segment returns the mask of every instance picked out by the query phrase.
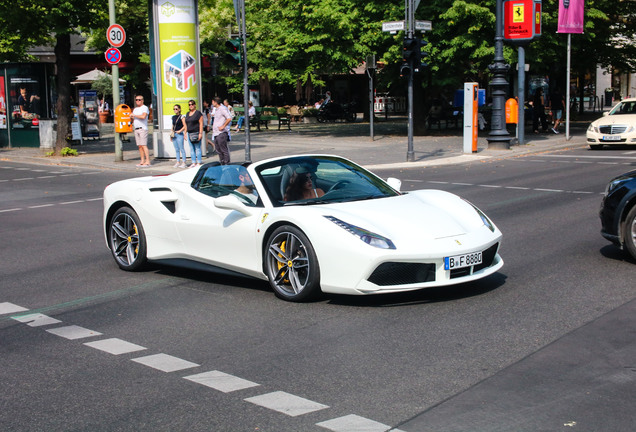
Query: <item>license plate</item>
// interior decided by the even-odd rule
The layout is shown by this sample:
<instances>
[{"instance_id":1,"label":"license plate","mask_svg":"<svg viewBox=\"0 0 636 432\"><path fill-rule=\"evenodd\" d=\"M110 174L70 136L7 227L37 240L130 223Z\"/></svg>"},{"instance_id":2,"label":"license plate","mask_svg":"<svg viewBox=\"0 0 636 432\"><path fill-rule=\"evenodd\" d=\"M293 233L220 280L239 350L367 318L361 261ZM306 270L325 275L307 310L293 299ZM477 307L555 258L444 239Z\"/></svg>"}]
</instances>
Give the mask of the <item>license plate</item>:
<instances>
[{"instance_id":1,"label":"license plate","mask_svg":"<svg viewBox=\"0 0 636 432\"><path fill-rule=\"evenodd\" d=\"M444 266L445 270L450 270L477 265L482 263L482 251L473 253L458 255L444 258Z\"/></svg>"},{"instance_id":2,"label":"license plate","mask_svg":"<svg viewBox=\"0 0 636 432\"><path fill-rule=\"evenodd\" d=\"M619 135L609 135L605 136L605 134L602 139L604 140L602 141L619 141L621 140L621 136Z\"/></svg>"}]
</instances>

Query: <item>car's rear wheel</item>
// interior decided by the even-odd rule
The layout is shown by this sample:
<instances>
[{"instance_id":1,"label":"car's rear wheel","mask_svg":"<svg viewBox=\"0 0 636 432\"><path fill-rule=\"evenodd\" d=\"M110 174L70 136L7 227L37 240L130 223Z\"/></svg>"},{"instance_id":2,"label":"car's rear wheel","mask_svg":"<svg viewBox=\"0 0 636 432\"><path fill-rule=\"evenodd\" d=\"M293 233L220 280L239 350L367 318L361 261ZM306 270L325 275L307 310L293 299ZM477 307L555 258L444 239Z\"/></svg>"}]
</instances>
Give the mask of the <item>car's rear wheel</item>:
<instances>
[{"instance_id":1,"label":"car's rear wheel","mask_svg":"<svg viewBox=\"0 0 636 432\"><path fill-rule=\"evenodd\" d=\"M305 301L316 297L320 292L320 272L317 258L314 250L307 236L300 230L293 226L286 225L278 228L271 234L267 241L264 262L265 269L271 286L278 297L285 300L296 302Z\"/></svg>"},{"instance_id":2,"label":"car's rear wheel","mask_svg":"<svg viewBox=\"0 0 636 432\"><path fill-rule=\"evenodd\" d=\"M624 228L624 232L623 239L625 248L636 260L636 206L634 206L629 212L626 218Z\"/></svg>"},{"instance_id":3,"label":"car's rear wheel","mask_svg":"<svg viewBox=\"0 0 636 432\"><path fill-rule=\"evenodd\" d=\"M113 256L116 262L121 269L129 271L134 271L139 269L146 263L147 259L146 252L147 248L144 230L138 216L135 211L128 207L123 207L115 212L108 225L108 239L110 248Z\"/></svg>"}]
</instances>

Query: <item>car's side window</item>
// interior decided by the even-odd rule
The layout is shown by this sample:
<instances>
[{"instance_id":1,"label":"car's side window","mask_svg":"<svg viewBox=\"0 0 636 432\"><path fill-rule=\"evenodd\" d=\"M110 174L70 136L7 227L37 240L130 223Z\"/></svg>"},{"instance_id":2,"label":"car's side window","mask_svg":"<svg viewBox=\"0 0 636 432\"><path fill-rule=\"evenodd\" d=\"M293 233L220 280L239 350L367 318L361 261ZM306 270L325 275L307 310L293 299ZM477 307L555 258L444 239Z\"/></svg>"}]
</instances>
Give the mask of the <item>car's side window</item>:
<instances>
[{"instance_id":1,"label":"car's side window","mask_svg":"<svg viewBox=\"0 0 636 432\"><path fill-rule=\"evenodd\" d=\"M211 197L216 198L230 194L237 196L245 204L249 206L256 206L258 202L258 194L246 169L239 165L220 165L208 167L198 184L198 191Z\"/></svg>"}]
</instances>

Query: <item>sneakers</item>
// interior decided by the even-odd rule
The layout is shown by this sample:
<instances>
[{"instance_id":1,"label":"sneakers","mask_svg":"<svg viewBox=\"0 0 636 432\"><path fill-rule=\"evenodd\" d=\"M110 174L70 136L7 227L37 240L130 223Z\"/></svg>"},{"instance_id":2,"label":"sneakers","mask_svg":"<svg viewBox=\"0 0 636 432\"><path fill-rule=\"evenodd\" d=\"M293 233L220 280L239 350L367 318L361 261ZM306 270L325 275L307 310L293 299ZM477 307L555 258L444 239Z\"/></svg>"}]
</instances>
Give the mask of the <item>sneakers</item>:
<instances>
[{"instance_id":1,"label":"sneakers","mask_svg":"<svg viewBox=\"0 0 636 432\"><path fill-rule=\"evenodd\" d=\"M179 165L178 168L186 168L186 167L185 163L183 163Z\"/></svg>"},{"instance_id":2,"label":"sneakers","mask_svg":"<svg viewBox=\"0 0 636 432\"><path fill-rule=\"evenodd\" d=\"M173 166L174 168L178 168L180 165L181 164L177 161Z\"/></svg>"},{"instance_id":3,"label":"sneakers","mask_svg":"<svg viewBox=\"0 0 636 432\"><path fill-rule=\"evenodd\" d=\"M559 133L555 128L551 128L551 131L555 134L559 134Z\"/></svg>"}]
</instances>

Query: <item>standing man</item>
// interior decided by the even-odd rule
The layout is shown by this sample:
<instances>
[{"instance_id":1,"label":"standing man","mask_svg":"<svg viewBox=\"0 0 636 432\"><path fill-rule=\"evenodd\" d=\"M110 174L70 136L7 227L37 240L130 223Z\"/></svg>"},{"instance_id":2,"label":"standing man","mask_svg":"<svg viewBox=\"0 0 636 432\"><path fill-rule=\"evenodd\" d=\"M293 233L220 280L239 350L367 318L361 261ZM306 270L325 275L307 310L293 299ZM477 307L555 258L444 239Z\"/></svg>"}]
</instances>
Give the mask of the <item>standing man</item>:
<instances>
[{"instance_id":1,"label":"standing man","mask_svg":"<svg viewBox=\"0 0 636 432\"><path fill-rule=\"evenodd\" d=\"M232 117L227 108L223 105L220 97L215 97L212 101L213 107L215 108L212 132L216 150L218 153L220 162L222 165L226 165L230 163L230 153L228 147L228 135Z\"/></svg>"},{"instance_id":2,"label":"standing man","mask_svg":"<svg viewBox=\"0 0 636 432\"><path fill-rule=\"evenodd\" d=\"M132 113L134 132L136 143L139 149L141 162L135 166L142 168L149 167L150 165L149 152L147 147L148 129L148 123L149 109L144 103L144 97L138 94L135 98L136 105Z\"/></svg>"}]
</instances>

